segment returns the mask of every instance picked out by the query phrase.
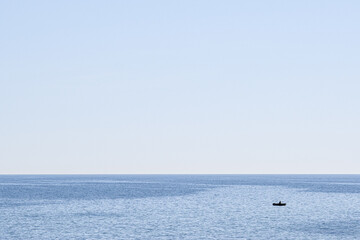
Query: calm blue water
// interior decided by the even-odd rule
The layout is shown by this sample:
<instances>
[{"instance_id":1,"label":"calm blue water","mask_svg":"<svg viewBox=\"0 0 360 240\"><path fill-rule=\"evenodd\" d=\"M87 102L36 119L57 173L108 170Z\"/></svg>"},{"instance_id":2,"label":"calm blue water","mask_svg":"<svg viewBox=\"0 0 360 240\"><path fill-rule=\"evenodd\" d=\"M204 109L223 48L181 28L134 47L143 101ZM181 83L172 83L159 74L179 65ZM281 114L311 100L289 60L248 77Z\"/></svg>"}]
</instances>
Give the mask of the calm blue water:
<instances>
[{"instance_id":1,"label":"calm blue water","mask_svg":"<svg viewBox=\"0 0 360 240\"><path fill-rule=\"evenodd\" d=\"M180 239L345 239L360 239L360 175L84 175L13 176L1 175L0 180L0 239L46 240L53 239ZM271 204L280 200L287 203L287 207L275 207Z\"/></svg>"}]
</instances>

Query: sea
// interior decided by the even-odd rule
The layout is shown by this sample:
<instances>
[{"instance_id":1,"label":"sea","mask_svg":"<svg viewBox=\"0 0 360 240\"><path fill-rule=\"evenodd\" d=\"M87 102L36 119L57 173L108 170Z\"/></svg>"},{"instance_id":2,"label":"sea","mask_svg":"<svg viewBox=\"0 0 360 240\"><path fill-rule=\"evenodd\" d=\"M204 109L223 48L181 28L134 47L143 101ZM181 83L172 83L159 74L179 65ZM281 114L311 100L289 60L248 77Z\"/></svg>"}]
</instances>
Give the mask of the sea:
<instances>
[{"instance_id":1,"label":"sea","mask_svg":"<svg viewBox=\"0 0 360 240\"><path fill-rule=\"evenodd\" d=\"M0 240L50 240L54 239L95 240L137 239L141 240L162 239L200 240L214 239L218 240L235 239L275 240L286 239L360 239L360 175L0 175ZM285 202L287 206L273 206L272 202Z\"/></svg>"}]
</instances>

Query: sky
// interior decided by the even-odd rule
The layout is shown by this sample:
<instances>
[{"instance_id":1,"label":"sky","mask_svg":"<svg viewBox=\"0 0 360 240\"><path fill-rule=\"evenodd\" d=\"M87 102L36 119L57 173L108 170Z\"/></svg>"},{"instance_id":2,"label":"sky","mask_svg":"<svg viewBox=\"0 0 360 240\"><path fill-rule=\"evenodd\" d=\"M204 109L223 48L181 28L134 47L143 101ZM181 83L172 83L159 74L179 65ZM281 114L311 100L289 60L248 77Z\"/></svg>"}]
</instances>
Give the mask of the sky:
<instances>
[{"instance_id":1,"label":"sky","mask_svg":"<svg viewBox=\"0 0 360 240\"><path fill-rule=\"evenodd\" d=\"M351 173L360 173L360 2L355 0L267 1L210 0L152 1L79 0L69 1L14 1L0 1L0 174L206 174Z\"/></svg>"}]
</instances>

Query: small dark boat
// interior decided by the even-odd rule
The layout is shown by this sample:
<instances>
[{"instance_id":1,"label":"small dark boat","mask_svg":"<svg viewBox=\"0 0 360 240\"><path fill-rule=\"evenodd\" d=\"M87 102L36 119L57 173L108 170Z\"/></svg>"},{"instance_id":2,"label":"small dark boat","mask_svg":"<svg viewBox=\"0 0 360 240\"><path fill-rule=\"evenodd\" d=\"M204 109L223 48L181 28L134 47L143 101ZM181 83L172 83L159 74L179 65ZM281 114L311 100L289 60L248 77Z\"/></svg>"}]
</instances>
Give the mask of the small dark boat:
<instances>
[{"instance_id":1,"label":"small dark boat","mask_svg":"<svg viewBox=\"0 0 360 240\"><path fill-rule=\"evenodd\" d=\"M286 206L286 203L282 203L280 200L278 203L273 203L273 206Z\"/></svg>"}]
</instances>

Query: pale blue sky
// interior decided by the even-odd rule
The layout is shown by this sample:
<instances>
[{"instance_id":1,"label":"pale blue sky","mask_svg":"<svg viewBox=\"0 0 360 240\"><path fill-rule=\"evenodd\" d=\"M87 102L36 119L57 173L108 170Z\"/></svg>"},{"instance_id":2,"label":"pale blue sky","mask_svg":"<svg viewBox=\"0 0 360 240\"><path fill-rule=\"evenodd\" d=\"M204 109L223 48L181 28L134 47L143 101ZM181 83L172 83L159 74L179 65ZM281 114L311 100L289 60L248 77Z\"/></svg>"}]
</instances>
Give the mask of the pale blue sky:
<instances>
[{"instance_id":1,"label":"pale blue sky","mask_svg":"<svg viewBox=\"0 0 360 240\"><path fill-rule=\"evenodd\" d=\"M234 1L50 1L9 1L0 1L0 173L360 173L360 66L360 1Z\"/></svg>"}]
</instances>

